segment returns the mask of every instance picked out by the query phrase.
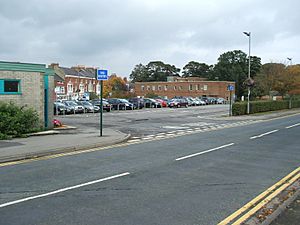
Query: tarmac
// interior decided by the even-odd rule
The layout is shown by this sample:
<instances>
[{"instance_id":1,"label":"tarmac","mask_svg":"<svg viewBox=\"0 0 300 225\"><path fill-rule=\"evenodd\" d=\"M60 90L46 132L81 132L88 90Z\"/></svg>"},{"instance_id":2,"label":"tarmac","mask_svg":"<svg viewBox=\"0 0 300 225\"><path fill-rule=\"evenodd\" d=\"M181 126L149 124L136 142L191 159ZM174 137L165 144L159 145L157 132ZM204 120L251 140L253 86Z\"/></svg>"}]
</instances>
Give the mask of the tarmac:
<instances>
[{"instance_id":1,"label":"tarmac","mask_svg":"<svg viewBox=\"0 0 300 225\"><path fill-rule=\"evenodd\" d=\"M103 136L100 136L100 131L95 129L85 130L81 130L74 127L66 126L47 131L32 134L27 138L17 138L10 140L0 140L0 163L6 163L28 159L34 159L41 157L57 154L83 150L87 150L93 148L108 146L124 142L130 138L130 134L126 134L119 131L108 128L103 128ZM245 116L231 117L219 118L222 119L234 120L243 119L247 120L249 119L266 120L300 113L300 109L294 109L292 110L288 110ZM280 216L280 222L274 221L271 225L283 224L290 225L299 225L300 223L299 219L300 211L300 207L299 206L292 208L294 209L293 213L288 213L284 211L287 207L283 208L280 213L285 216ZM298 196L296 203L300 201Z\"/></svg>"}]
</instances>

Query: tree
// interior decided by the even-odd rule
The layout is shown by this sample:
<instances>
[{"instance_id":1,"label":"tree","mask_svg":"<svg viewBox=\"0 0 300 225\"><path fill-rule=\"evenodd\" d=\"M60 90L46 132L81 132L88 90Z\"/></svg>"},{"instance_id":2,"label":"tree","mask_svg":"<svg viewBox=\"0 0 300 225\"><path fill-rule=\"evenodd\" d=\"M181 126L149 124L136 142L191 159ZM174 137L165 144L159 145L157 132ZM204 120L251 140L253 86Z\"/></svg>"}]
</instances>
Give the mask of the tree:
<instances>
[{"instance_id":1,"label":"tree","mask_svg":"<svg viewBox=\"0 0 300 225\"><path fill-rule=\"evenodd\" d=\"M117 76L118 75L111 75L109 79L108 80L104 82L103 95L105 97L111 96L112 97L124 97L124 95L127 95L128 90L125 82L122 78Z\"/></svg>"},{"instance_id":2,"label":"tree","mask_svg":"<svg viewBox=\"0 0 300 225\"><path fill-rule=\"evenodd\" d=\"M183 67L183 77L200 77L207 78L209 77L212 66L208 65L204 63L194 62L196 61L191 61Z\"/></svg>"},{"instance_id":3,"label":"tree","mask_svg":"<svg viewBox=\"0 0 300 225\"><path fill-rule=\"evenodd\" d=\"M141 64L137 65L136 65L134 69L130 75L130 79L131 79L133 83L136 82L160 81L167 81L167 77L170 76L179 76L180 69L175 67L174 65L166 64L161 61L154 61L150 62L145 66Z\"/></svg>"},{"instance_id":4,"label":"tree","mask_svg":"<svg viewBox=\"0 0 300 225\"><path fill-rule=\"evenodd\" d=\"M272 92L276 91L275 90L274 88L276 84L277 80L281 75L285 69L285 65L280 63L267 63L263 65L262 64L261 70L258 74L255 79L256 87L255 85L254 91L258 93L256 94L259 96L269 95L272 96Z\"/></svg>"},{"instance_id":5,"label":"tree","mask_svg":"<svg viewBox=\"0 0 300 225\"><path fill-rule=\"evenodd\" d=\"M150 74L150 81L167 81L167 77L170 76L179 76L180 69L176 68L174 65L166 64L160 61L153 61L148 63L147 67Z\"/></svg>"},{"instance_id":6,"label":"tree","mask_svg":"<svg viewBox=\"0 0 300 225\"><path fill-rule=\"evenodd\" d=\"M243 85L244 81L248 78L248 61L246 53L245 53L240 50L233 50L235 51L230 51L222 54L218 59L218 63L214 66L213 71L211 75L210 80L215 80L216 77L219 80L232 81L236 81L236 93L238 97L240 97L247 94L247 88ZM251 68L250 74L253 79L259 71L261 67L261 58L254 56L250 58L251 62Z\"/></svg>"},{"instance_id":7,"label":"tree","mask_svg":"<svg viewBox=\"0 0 300 225\"><path fill-rule=\"evenodd\" d=\"M281 96L284 97L285 95L289 95L290 96L297 92L299 88L300 82L300 66L298 65L294 65L296 66L292 66L284 67L282 71L279 72L281 73L276 74L276 81L274 87L275 90L278 91Z\"/></svg>"},{"instance_id":8,"label":"tree","mask_svg":"<svg viewBox=\"0 0 300 225\"><path fill-rule=\"evenodd\" d=\"M150 75L148 69L145 65L141 64L137 64L139 65L136 65L130 75L130 79L131 79L133 83L138 82L145 82L149 81L150 77Z\"/></svg>"}]
</instances>

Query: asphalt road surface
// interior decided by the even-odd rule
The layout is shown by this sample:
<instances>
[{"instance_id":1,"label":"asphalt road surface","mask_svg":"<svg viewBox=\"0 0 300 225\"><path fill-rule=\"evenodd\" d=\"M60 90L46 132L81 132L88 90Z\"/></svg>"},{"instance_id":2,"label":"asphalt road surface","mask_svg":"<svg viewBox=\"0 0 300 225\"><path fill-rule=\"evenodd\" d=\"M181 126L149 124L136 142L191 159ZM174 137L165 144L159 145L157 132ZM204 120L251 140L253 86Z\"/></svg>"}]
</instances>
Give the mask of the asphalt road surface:
<instances>
[{"instance_id":1,"label":"asphalt road surface","mask_svg":"<svg viewBox=\"0 0 300 225\"><path fill-rule=\"evenodd\" d=\"M299 166L300 157L299 150L300 115L235 127L203 132L192 132L187 135L177 136L159 140L155 139L143 140L114 148L82 154L32 162L11 166L0 167L0 224L6 225L15 224L25 225L36 224L76 224L133 225L137 224L208 225L216 224L262 192Z\"/></svg>"}]
</instances>

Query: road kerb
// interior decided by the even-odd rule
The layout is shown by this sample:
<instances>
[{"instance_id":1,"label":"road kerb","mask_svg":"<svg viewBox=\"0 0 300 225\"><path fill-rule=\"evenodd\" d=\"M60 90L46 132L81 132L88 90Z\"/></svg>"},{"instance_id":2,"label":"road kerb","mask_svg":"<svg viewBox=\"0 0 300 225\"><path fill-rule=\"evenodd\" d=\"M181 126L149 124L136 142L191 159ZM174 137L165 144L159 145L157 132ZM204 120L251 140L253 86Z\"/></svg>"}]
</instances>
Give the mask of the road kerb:
<instances>
[{"instance_id":1,"label":"road kerb","mask_svg":"<svg viewBox=\"0 0 300 225\"><path fill-rule=\"evenodd\" d=\"M286 188L293 183L299 179L300 179L300 167L293 171L285 177L272 186L245 205L222 221L217 224L220 225L226 225L231 224L235 225L240 224L248 219L253 215L262 207L270 201L277 195ZM243 215L241 214L246 213ZM235 219L240 218L237 220Z\"/></svg>"}]
</instances>

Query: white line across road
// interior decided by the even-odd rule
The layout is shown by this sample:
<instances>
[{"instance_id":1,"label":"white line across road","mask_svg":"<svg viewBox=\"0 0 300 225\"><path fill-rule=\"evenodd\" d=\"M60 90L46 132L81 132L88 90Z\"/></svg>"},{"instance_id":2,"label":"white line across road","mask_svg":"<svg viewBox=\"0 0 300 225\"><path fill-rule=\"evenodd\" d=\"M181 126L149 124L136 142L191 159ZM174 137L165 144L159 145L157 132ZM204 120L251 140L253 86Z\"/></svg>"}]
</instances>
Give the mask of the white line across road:
<instances>
[{"instance_id":1,"label":"white line across road","mask_svg":"<svg viewBox=\"0 0 300 225\"><path fill-rule=\"evenodd\" d=\"M294 128L292 127L300 126L300 123L298 123L293 125L285 127L287 129Z\"/></svg>"},{"instance_id":2,"label":"white line across road","mask_svg":"<svg viewBox=\"0 0 300 225\"><path fill-rule=\"evenodd\" d=\"M210 152L219 150L230 146L234 145L234 143L229 143L231 144L228 144L221 146L215 148L200 152L189 155L175 159L177 161L183 160L189 158L200 155L205 154Z\"/></svg>"},{"instance_id":3,"label":"white line across road","mask_svg":"<svg viewBox=\"0 0 300 225\"><path fill-rule=\"evenodd\" d=\"M267 135L280 131L278 130L273 130L268 132L267 132L259 135L250 137L250 139L253 139L260 138Z\"/></svg>"},{"instance_id":4,"label":"white line across road","mask_svg":"<svg viewBox=\"0 0 300 225\"><path fill-rule=\"evenodd\" d=\"M120 174L104 178L77 185L60 189L50 192L39 195L29 197L2 204L0 204L0 208L20 203L27 201L33 200L39 198L45 197L67 191L80 188L86 186L98 183L105 181L110 180L121 177L126 176L130 174L129 172L125 172L125 173Z\"/></svg>"}]
</instances>

